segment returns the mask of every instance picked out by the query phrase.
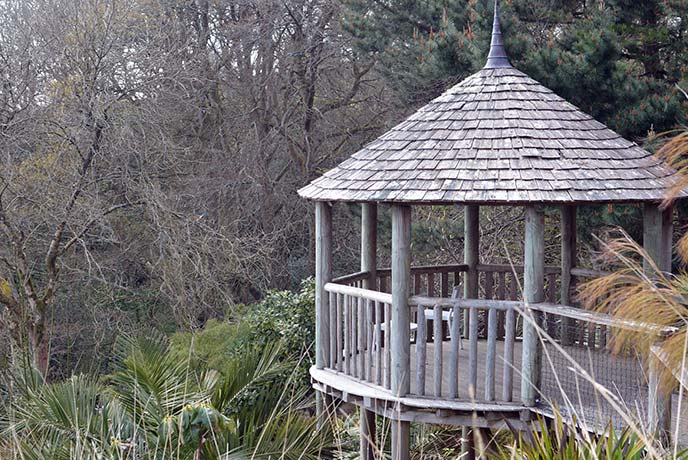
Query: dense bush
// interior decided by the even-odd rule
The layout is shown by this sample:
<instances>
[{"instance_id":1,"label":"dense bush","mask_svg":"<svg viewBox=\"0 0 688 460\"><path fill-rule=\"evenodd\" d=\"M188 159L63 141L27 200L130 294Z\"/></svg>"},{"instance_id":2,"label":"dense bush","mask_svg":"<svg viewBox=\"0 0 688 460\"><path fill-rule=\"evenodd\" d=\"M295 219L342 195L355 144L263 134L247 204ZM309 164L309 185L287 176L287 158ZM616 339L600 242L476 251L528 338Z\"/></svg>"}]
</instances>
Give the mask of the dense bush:
<instances>
[{"instance_id":1,"label":"dense bush","mask_svg":"<svg viewBox=\"0 0 688 460\"><path fill-rule=\"evenodd\" d=\"M245 354L249 349L263 348L274 342L280 342L280 360L296 360L298 364L297 377L307 384L308 369L312 363L315 333L314 284L312 279L303 280L299 292L283 291L271 291L260 302L239 308L234 315L235 319L229 319L224 321L210 320L201 331L178 333L172 336L172 352L180 358L188 356L195 365L226 373L228 363L236 357Z\"/></svg>"}]
</instances>

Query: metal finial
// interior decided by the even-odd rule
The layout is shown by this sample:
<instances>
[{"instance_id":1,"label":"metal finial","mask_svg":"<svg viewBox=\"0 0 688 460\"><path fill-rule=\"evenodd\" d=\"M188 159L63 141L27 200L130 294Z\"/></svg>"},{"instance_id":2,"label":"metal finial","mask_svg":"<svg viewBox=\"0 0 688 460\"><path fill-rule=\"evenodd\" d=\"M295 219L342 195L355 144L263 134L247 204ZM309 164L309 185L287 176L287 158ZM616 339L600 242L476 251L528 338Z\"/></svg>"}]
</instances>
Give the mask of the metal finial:
<instances>
[{"instance_id":1,"label":"metal finial","mask_svg":"<svg viewBox=\"0 0 688 460\"><path fill-rule=\"evenodd\" d=\"M499 18L499 13L498 0L495 0L493 26L490 49L485 67L487 69L494 68L507 68L511 67L505 50Z\"/></svg>"}]
</instances>

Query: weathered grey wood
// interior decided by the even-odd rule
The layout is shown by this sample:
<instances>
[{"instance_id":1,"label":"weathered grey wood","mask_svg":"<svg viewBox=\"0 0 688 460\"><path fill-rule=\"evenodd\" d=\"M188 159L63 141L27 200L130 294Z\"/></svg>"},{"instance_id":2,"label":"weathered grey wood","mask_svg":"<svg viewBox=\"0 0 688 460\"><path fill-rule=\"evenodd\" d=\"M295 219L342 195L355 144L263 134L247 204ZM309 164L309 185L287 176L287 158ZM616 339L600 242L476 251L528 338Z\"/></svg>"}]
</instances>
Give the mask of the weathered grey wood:
<instances>
[{"instance_id":1,"label":"weathered grey wood","mask_svg":"<svg viewBox=\"0 0 688 460\"><path fill-rule=\"evenodd\" d=\"M506 312L505 325L504 363L503 372L502 397L502 401L511 402L513 398L514 352L514 348L516 329L516 311L512 309Z\"/></svg>"},{"instance_id":2,"label":"weathered grey wood","mask_svg":"<svg viewBox=\"0 0 688 460\"><path fill-rule=\"evenodd\" d=\"M571 305L571 295L574 284L574 279L572 273L572 269L576 266L577 260L577 242L576 244L577 233L576 216L577 210L577 206L563 206L561 209L561 267L560 290L560 303L563 305ZM572 328L573 322L568 318L562 318L560 336L562 345L569 345L573 343Z\"/></svg>"},{"instance_id":3,"label":"weathered grey wood","mask_svg":"<svg viewBox=\"0 0 688 460\"><path fill-rule=\"evenodd\" d=\"M421 396L425 395L426 367L426 361L427 357L426 352L427 332L426 334L427 321L425 315L425 306L421 305L418 305L417 310L417 322L418 326L416 338L416 360L417 364L416 377L416 388L417 394Z\"/></svg>"},{"instance_id":4,"label":"weathered grey wood","mask_svg":"<svg viewBox=\"0 0 688 460\"><path fill-rule=\"evenodd\" d=\"M439 305L434 305L433 320L434 360L434 393L435 397L441 397L442 391L442 373L443 367L442 344L443 335L442 326L443 321L442 318L442 307Z\"/></svg>"},{"instance_id":5,"label":"weathered grey wood","mask_svg":"<svg viewBox=\"0 0 688 460\"><path fill-rule=\"evenodd\" d=\"M523 273L523 265L498 264L477 264L476 268L478 272L488 273L486 272L494 273L498 273L502 272L507 273L511 273L515 272L521 274ZM560 267L556 266L545 266L544 271L545 274L560 274Z\"/></svg>"},{"instance_id":6,"label":"weathered grey wood","mask_svg":"<svg viewBox=\"0 0 688 460\"><path fill-rule=\"evenodd\" d=\"M337 313L336 298L337 294L329 292L329 308L330 330L329 338L330 342L329 347L329 358L327 367L332 368L336 368L337 338L336 334L338 321Z\"/></svg>"},{"instance_id":7,"label":"weathered grey wood","mask_svg":"<svg viewBox=\"0 0 688 460\"><path fill-rule=\"evenodd\" d=\"M672 172L661 160L596 121L516 69L510 68L494 69L484 68L428 104L331 171L300 190L301 197L318 200L364 201L435 204L466 203L473 204L596 203L662 200L666 189L673 185Z\"/></svg>"},{"instance_id":8,"label":"weathered grey wood","mask_svg":"<svg viewBox=\"0 0 688 460\"><path fill-rule=\"evenodd\" d=\"M510 276L510 280L509 299L514 301L520 298L518 278L516 277L518 276L511 272Z\"/></svg>"},{"instance_id":9,"label":"weathered grey wood","mask_svg":"<svg viewBox=\"0 0 688 460\"><path fill-rule=\"evenodd\" d=\"M573 277L588 278L597 278L609 275L611 272L599 270L586 269L580 268L575 268L575 267L570 270L570 272Z\"/></svg>"},{"instance_id":10,"label":"weathered grey wood","mask_svg":"<svg viewBox=\"0 0 688 460\"><path fill-rule=\"evenodd\" d=\"M383 304L375 300L375 317L374 338L372 343L375 344L375 372L376 370L375 383L378 385L383 385L383 380L382 373L383 369L382 346L382 336Z\"/></svg>"},{"instance_id":11,"label":"weathered grey wood","mask_svg":"<svg viewBox=\"0 0 688 460\"><path fill-rule=\"evenodd\" d=\"M361 232L361 272L368 272L368 277L362 280L362 288L369 290L377 291L377 265L376 261L377 255L377 205L373 203L362 203ZM366 369L366 380L374 381L379 385L381 378L381 357L380 342L381 326L378 321L381 316L380 302L376 301L366 300L365 306L366 330L366 342L363 347L367 349L368 358L366 368L364 356L367 352L361 351L362 367ZM375 443L375 432L376 428L375 413L361 407L360 412L360 448L359 457L363 460L374 460L376 448ZM376 359L376 374L373 378L373 344L377 344Z\"/></svg>"},{"instance_id":12,"label":"weathered grey wood","mask_svg":"<svg viewBox=\"0 0 688 460\"><path fill-rule=\"evenodd\" d=\"M497 325L497 310L492 308L488 310L488 320L487 347L485 389L485 400L490 401L495 401L496 360Z\"/></svg>"},{"instance_id":13,"label":"weathered grey wood","mask_svg":"<svg viewBox=\"0 0 688 460\"><path fill-rule=\"evenodd\" d=\"M325 285L325 289L329 292L333 292L353 297L360 297L385 303L391 303L392 299L391 294L349 286L341 285L333 283L329 283Z\"/></svg>"},{"instance_id":14,"label":"weathered grey wood","mask_svg":"<svg viewBox=\"0 0 688 460\"><path fill-rule=\"evenodd\" d=\"M525 212L524 282L524 300L526 304L524 312L521 381L521 400L524 405L530 407L535 405L540 373L540 342L537 330L540 324L540 313L529 307L534 304L544 301L543 283L544 279L544 214L542 208L535 206L527 206Z\"/></svg>"},{"instance_id":15,"label":"weathered grey wood","mask_svg":"<svg viewBox=\"0 0 688 460\"><path fill-rule=\"evenodd\" d=\"M372 384L359 381L353 377L340 374L328 369L320 370L313 367L309 371L312 378L317 381L346 393L355 394L362 398L373 399L388 402L391 407L394 403L404 407L411 407L423 409L439 410L443 409L470 412L498 412L505 413L522 411L524 407L517 403L491 403L471 401L459 401L439 400L431 396L420 397L414 396L398 397L392 390L386 390Z\"/></svg>"},{"instance_id":16,"label":"weathered grey wood","mask_svg":"<svg viewBox=\"0 0 688 460\"><path fill-rule=\"evenodd\" d=\"M409 306L408 302L410 291L410 267L411 255L410 250L411 228L411 207L393 204L392 209L392 316L390 333L391 337L391 364L392 368L391 383L392 391L399 396L405 396L410 391L410 329Z\"/></svg>"},{"instance_id":17,"label":"weathered grey wood","mask_svg":"<svg viewBox=\"0 0 688 460\"><path fill-rule=\"evenodd\" d=\"M372 411L364 408L360 408L360 439L359 458L362 460L375 460L375 455L378 450L376 446L375 437L376 425L375 418L375 413Z\"/></svg>"},{"instance_id":18,"label":"weathered grey wood","mask_svg":"<svg viewBox=\"0 0 688 460\"><path fill-rule=\"evenodd\" d=\"M431 265L411 266L411 275L421 274L422 275L429 273L461 273L467 271L467 266L464 264L443 264L439 265ZM389 276L391 275L391 268L387 267L377 268L377 273L378 277Z\"/></svg>"},{"instance_id":19,"label":"weathered grey wood","mask_svg":"<svg viewBox=\"0 0 688 460\"><path fill-rule=\"evenodd\" d=\"M352 317L351 324L351 346L352 354L351 356L353 376L360 377L359 371L358 348L358 338L360 329L358 321L359 315L358 316L359 308L359 298L351 297L351 313Z\"/></svg>"},{"instance_id":20,"label":"weathered grey wood","mask_svg":"<svg viewBox=\"0 0 688 460\"><path fill-rule=\"evenodd\" d=\"M469 308L469 327L468 331L469 345L469 382L468 393L470 399L477 399L477 387L478 365L478 332L479 310L476 308Z\"/></svg>"},{"instance_id":21,"label":"weathered grey wood","mask_svg":"<svg viewBox=\"0 0 688 460\"><path fill-rule=\"evenodd\" d=\"M668 206L662 213L662 253L663 257L661 262L662 270L669 272L672 270L673 250L673 206Z\"/></svg>"},{"instance_id":22,"label":"weathered grey wood","mask_svg":"<svg viewBox=\"0 0 688 460\"><path fill-rule=\"evenodd\" d=\"M498 282L496 294L496 298L499 300L506 300L506 272L498 272ZM504 339L505 329L505 312L501 311L497 311L497 336L498 340Z\"/></svg>"},{"instance_id":23,"label":"weathered grey wood","mask_svg":"<svg viewBox=\"0 0 688 460\"><path fill-rule=\"evenodd\" d=\"M507 310L514 307L518 307L522 306L522 302L508 300L504 301L496 300L448 298L419 296L412 296L409 300L409 305L417 305L421 304L426 305L433 305L438 304L444 307L450 307L458 304L462 309L473 308L482 309L495 308L498 310Z\"/></svg>"},{"instance_id":24,"label":"weathered grey wood","mask_svg":"<svg viewBox=\"0 0 688 460\"><path fill-rule=\"evenodd\" d=\"M408 422L394 420L390 421L391 425L391 456L392 460L410 460L410 423Z\"/></svg>"},{"instance_id":25,"label":"weathered grey wood","mask_svg":"<svg viewBox=\"0 0 688 460\"><path fill-rule=\"evenodd\" d=\"M377 205L374 203L363 203L361 206L361 272L368 272L368 277L363 280L363 288L371 290L376 290L375 281L377 277Z\"/></svg>"},{"instance_id":26,"label":"weathered grey wood","mask_svg":"<svg viewBox=\"0 0 688 460\"><path fill-rule=\"evenodd\" d=\"M382 293L387 293L388 291L388 276L379 276L379 291Z\"/></svg>"},{"instance_id":27,"label":"weathered grey wood","mask_svg":"<svg viewBox=\"0 0 688 460\"><path fill-rule=\"evenodd\" d=\"M464 299L477 299L478 295L479 283L477 266L479 262L479 207L475 205L464 206L464 262L467 267L464 281ZM469 322L464 324L464 335L468 337L470 334L469 330L470 326L470 313L465 319Z\"/></svg>"},{"instance_id":28,"label":"weathered grey wood","mask_svg":"<svg viewBox=\"0 0 688 460\"><path fill-rule=\"evenodd\" d=\"M557 299L556 298L556 284L557 274L546 274L546 281L547 283L545 301L552 303L556 303Z\"/></svg>"},{"instance_id":29,"label":"weathered grey wood","mask_svg":"<svg viewBox=\"0 0 688 460\"><path fill-rule=\"evenodd\" d=\"M599 324L641 332L657 334L671 334L677 330L671 327L658 327L650 324L618 319L610 315L557 304L543 302L529 305L531 309L538 312L557 315L574 319L587 323ZM515 308L523 308L524 302L507 300L509 301L473 299L457 299L435 298L420 296L414 296L409 299L410 305L433 305L438 304L444 307L458 305L464 310L473 308L482 309L492 308L505 311Z\"/></svg>"},{"instance_id":30,"label":"weathered grey wood","mask_svg":"<svg viewBox=\"0 0 688 460\"><path fill-rule=\"evenodd\" d=\"M325 285L332 279L332 207L326 202L316 202L315 213L316 239L315 243L316 249L316 281L315 292L316 314L316 367L320 369L324 368L329 358L329 338L330 334L329 325L329 296L325 290Z\"/></svg>"},{"instance_id":31,"label":"weathered grey wood","mask_svg":"<svg viewBox=\"0 0 688 460\"><path fill-rule=\"evenodd\" d=\"M357 317L358 321L357 334L357 340L358 368L359 372L358 377L365 381L366 378L366 343L365 343L367 335L366 326L366 317L365 304L366 300L362 298L358 298L358 312Z\"/></svg>"},{"instance_id":32,"label":"weathered grey wood","mask_svg":"<svg viewBox=\"0 0 688 460\"><path fill-rule=\"evenodd\" d=\"M458 398L459 394L458 387L458 375L459 351L461 340L460 321L461 309L456 305L452 307L452 319L450 327L450 345L451 349L450 353L448 374L449 372L448 383L448 394L449 398Z\"/></svg>"},{"instance_id":33,"label":"weathered grey wood","mask_svg":"<svg viewBox=\"0 0 688 460\"><path fill-rule=\"evenodd\" d=\"M492 272L485 272L484 274L485 280L484 285L485 295L485 299L492 299L493 297L493 281L494 281Z\"/></svg>"},{"instance_id":34,"label":"weathered grey wood","mask_svg":"<svg viewBox=\"0 0 688 460\"><path fill-rule=\"evenodd\" d=\"M408 299L410 294L411 268L411 254L410 250L411 234L411 208L403 205L392 205L392 314L391 329L386 330L391 334L391 391L399 397L406 396L410 390L410 320ZM391 428L392 442L392 460L408 460L410 455L409 445L410 439L410 422L394 421Z\"/></svg>"},{"instance_id":35,"label":"weathered grey wood","mask_svg":"<svg viewBox=\"0 0 688 460\"><path fill-rule=\"evenodd\" d=\"M336 293L336 307L337 311L336 315L337 319L336 326L336 340L337 344L336 355L337 370L340 372L342 371L343 363L343 349L344 351L343 342L343 325L344 321L343 310L343 295Z\"/></svg>"},{"instance_id":36,"label":"weathered grey wood","mask_svg":"<svg viewBox=\"0 0 688 460\"><path fill-rule=\"evenodd\" d=\"M363 272L358 272L338 277L331 280L332 283L344 285L351 285L354 283L364 279L368 277L369 273L366 271L361 271Z\"/></svg>"},{"instance_id":37,"label":"weathered grey wood","mask_svg":"<svg viewBox=\"0 0 688 460\"><path fill-rule=\"evenodd\" d=\"M469 299L474 299L478 298L478 272L477 267L479 260L480 238L480 207L473 205L464 207L464 225L463 256L465 265L467 266L464 287L464 298Z\"/></svg>"},{"instance_id":38,"label":"weathered grey wood","mask_svg":"<svg viewBox=\"0 0 688 460\"><path fill-rule=\"evenodd\" d=\"M662 212L657 204L651 203L645 203L643 213L643 248L658 266L661 271L665 268L662 265L665 259L663 251L664 246L662 240L663 233L662 228L663 219ZM649 271L651 267L649 260L644 260L644 268Z\"/></svg>"},{"instance_id":39,"label":"weathered grey wood","mask_svg":"<svg viewBox=\"0 0 688 460\"><path fill-rule=\"evenodd\" d=\"M391 340L390 336L392 311L391 302L384 303L385 332L384 337L384 367L385 365L384 384L385 388L391 389L391 371L392 367L391 362Z\"/></svg>"},{"instance_id":40,"label":"weathered grey wood","mask_svg":"<svg viewBox=\"0 0 688 460\"><path fill-rule=\"evenodd\" d=\"M351 375L352 371L351 362L352 352L351 354L352 330L351 325L352 321L351 304L351 297L345 294L340 294L343 296L344 318L344 371L347 375Z\"/></svg>"},{"instance_id":41,"label":"weathered grey wood","mask_svg":"<svg viewBox=\"0 0 688 460\"><path fill-rule=\"evenodd\" d=\"M671 394L660 388L661 363L656 359L651 359L648 380L648 423L650 432L655 433L664 443L669 441L671 433ZM657 204L647 202L644 207L643 248L654 261L660 271L670 270L670 264L668 267L667 244L662 240L666 235L662 227L665 221L664 214ZM644 259L644 267L651 277L654 271L650 261Z\"/></svg>"},{"instance_id":42,"label":"weathered grey wood","mask_svg":"<svg viewBox=\"0 0 688 460\"><path fill-rule=\"evenodd\" d=\"M374 326L374 317L375 313L374 302L366 299L366 341L365 345L366 349L366 359L367 365L366 376L366 380L370 381L374 381L373 370L374 363L373 360Z\"/></svg>"}]
</instances>

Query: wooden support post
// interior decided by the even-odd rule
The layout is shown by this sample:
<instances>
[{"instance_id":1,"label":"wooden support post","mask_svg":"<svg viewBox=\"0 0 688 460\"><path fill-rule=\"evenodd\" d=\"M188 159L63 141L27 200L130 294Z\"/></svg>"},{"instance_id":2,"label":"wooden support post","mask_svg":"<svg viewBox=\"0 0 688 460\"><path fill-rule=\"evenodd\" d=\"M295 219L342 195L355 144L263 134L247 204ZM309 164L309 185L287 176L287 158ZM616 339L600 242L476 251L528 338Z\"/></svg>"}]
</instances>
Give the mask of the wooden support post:
<instances>
[{"instance_id":1,"label":"wooden support post","mask_svg":"<svg viewBox=\"0 0 688 460\"><path fill-rule=\"evenodd\" d=\"M575 281L571 274L571 269L576 266L577 252L577 245L576 206L561 206L561 281L560 304L570 306L572 305L572 298L571 294ZM574 323L571 318L562 317L560 335L562 345L571 345L573 341L572 327Z\"/></svg>"},{"instance_id":2,"label":"wooden support post","mask_svg":"<svg viewBox=\"0 0 688 460\"><path fill-rule=\"evenodd\" d=\"M375 414L373 411L360 407L360 433L361 437L359 458L362 460L375 460L376 444L376 419Z\"/></svg>"},{"instance_id":3,"label":"wooden support post","mask_svg":"<svg viewBox=\"0 0 688 460\"><path fill-rule=\"evenodd\" d=\"M368 278L363 281L363 289L377 290L376 280L377 258L377 205L374 203L363 203L361 206L361 271L368 271L370 274ZM360 409L360 460L374 460L375 448L375 435L376 424L374 412L362 407ZM372 343L368 342L368 347L372 347ZM375 317L375 325L379 320ZM375 364L379 366L380 362ZM369 376L371 380L373 376Z\"/></svg>"},{"instance_id":4,"label":"wooden support post","mask_svg":"<svg viewBox=\"0 0 688 460\"><path fill-rule=\"evenodd\" d=\"M464 211L464 263L467 267L464 286L464 298L469 299L478 299L478 275L477 266L479 262L479 206L475 205L466 205Z\"/></svg>"},{"instance_id":5,"label":"wooden support post","mask_svg":"<svg viewBox=\"0 0 688 460\"><path fill-rule=\"evenodd\" d=\"M479 207L475 205L467 205L464 211L464 262L467 266L464 287L464 298L469 299L478 299L479 280L477 268L479 261ZM477 372L477 350L478 320L479 311L472 307L464 316L464 335L470 340L469 349L469 379L468 398L476 398Z\"/></svg>"},{"instance_id":6,"label":"wooden support post","mask_svg":"<svg viewBox=\"0 0 688 460\"><path fill-rule=\"evenodd\" d=\"M649 257L653 259L661 271L671 271L671 253L672 247L670 229L663 229L664 224L671 222L671 210L661 211L658 204L646 203L644 207L643 218L643 246ZM671 392L662 387L660 380L662 362L651 356L648 380L648 422L650 431L656 433L665 444L670 442L672 408L671 403ZM648 271L653 271L650 262L646 260L643 266Z\"/></svg>"},{"instance_id":7,"label":"wooden support post","mask_svg":"<svg viewBox=\"0 0 688 460\"><path fill-rule=\"evenodd\" d=\"M467 205L464 209L464 263L467 267L464 279L464 299L477 299L479 292L479 275L477 268L479 261L479 242L480 238L479 227L479 205ZM464 321L463 330L464 336L470 339L469 352L477 345L472 342L477 340L478 326L478 310L471 307L468 311L464 310ZM472 428L465 425L462 429L462 457L471 460L475 456L473 433ZM477 370L477 356L473 353L469 353L469 379L468 398L476 398Z\"/></svg>"},{"instance_id":8,"label":"wooden support post","mask_svg":"<svg viewBox=\"0 0 688 460\"><path fill-rule=\"evenodd\" d=\"M366 271L370 272L370 276L363 282L363 288L373 290L377 290L376 281L377 276L376 272L377 268L377 205L374 203L363 203L361 210L361 271Z\"/></svg>"},{"instance_id":9,"label":"wooden support post","mask_svg":"<svg viewBox=\"0 0 688 460\"><path fill-rule=\"evenodd\" d=\"M523 331L521 397L523 405L530 407L535 406L540 374L541 348L537 329L540 324L540 315L530 310L528 305L543 302L544 294L544 214L542 209L532 205L526 206L525 221L524 278L524 300L526 304L524 315Z\"/></svg>"},{"instance_id":10,"label":"wooden support post","mask_svg":"<svg viewBox=\"0 0 688 460\"><path fill-rule=\"evenodd\" d=\"M391 340L391 391L398 396L406 396L410 390L410 314L408 301L410 293L411 275L411 255L410 251L411 229L411 207L403 205L392 205L392 297ZM409 460L410 423L403 421L393 421L392 426L392 460Z\"/></svg>"},{"instance_id":11,"label":"wooden support post","mask_svg":"<svg viewBox=\"0 0 688 460\"><path fill-rule=\"evenodd\" d=\"M324 368L330 355L329 304L329 296L323 287L332 279L332 208L327 202L317 202L315 210L315 244L316 248L315 261L315 302L316 324L316 366L319 370ZM320 418L323 413L323 401L321 393L316 393L316 409Z\"/></svg>"},{"instance_id":12,"label":"wooden support post","mask_svg":"<svg viewBox=\"0 0 688 460\"><path fill-rule=\"evenodd\" d=\"M662 269L668 272L672 272L673 252L673 207L671 206L663 211L662 216Z\"/></svg>"}]
</instances>

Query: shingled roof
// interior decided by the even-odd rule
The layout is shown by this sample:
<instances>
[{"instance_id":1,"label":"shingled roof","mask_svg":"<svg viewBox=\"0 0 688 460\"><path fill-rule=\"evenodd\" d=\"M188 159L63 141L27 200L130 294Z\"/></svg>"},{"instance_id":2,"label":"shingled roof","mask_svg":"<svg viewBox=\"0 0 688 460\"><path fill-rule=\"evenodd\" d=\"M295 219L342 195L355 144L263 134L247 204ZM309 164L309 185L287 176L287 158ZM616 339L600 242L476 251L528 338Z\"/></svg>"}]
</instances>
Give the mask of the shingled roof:
<instances>
[{"instance_id":1,"label":"shingled roof","mask_svg":"<svg viewBox=\"0 0 688 460\"><path fill-rule=\"evenodd\" d=\"M503 45L496 4L492 43L486 66L423 107L404 121L298 192L302 197L322 201L368 201L426 203L519 203L530 202L553 203L651 201L662 200L666 188L672 184L674 171L651 154L608 128L509 64Z\"/></svg>"}]
</instances>

